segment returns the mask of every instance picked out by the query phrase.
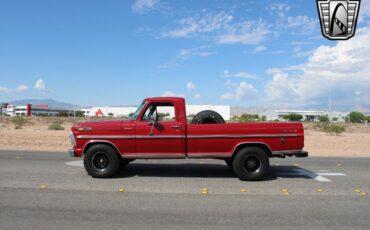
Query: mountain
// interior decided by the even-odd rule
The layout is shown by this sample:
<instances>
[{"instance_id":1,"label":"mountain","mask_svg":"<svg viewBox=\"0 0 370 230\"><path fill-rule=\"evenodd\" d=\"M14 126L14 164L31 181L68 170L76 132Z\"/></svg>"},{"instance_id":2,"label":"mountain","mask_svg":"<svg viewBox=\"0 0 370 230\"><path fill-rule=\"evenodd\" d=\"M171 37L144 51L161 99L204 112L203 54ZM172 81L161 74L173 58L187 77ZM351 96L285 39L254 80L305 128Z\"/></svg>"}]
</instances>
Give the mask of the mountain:
<instances>
[{"instance_id":1,"label":"mountain","mask_svg":"<svg viewBox=\"0 0 370 230\"><path fill-rule=\"evenodd\" d=\"M37 105L43 105L47 104L49 108L62 109L68 109L81 108L81 106L76 105L64 102L56 101L52 99L40 99L42 100L34 99L24 99L22 100L17 100L10 102L9 103L9 104L16 105L24 105L28 104Z\"/></svg>"}]
</instances>

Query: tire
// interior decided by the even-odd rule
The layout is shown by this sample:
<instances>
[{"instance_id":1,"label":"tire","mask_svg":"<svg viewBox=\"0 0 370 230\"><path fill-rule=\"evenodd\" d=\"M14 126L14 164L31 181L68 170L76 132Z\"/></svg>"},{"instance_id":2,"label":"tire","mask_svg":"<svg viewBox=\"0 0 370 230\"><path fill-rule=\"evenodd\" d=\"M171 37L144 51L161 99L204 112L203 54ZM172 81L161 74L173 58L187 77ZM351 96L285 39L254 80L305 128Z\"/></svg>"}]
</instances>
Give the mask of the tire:
<instances>
[{"instance_id":1,"label":"tire","mask_svg":"<svg viewBox=\"0 0 370 230\"><path fill-rule=\"evenodd\" d=\"M225 159L225 161L228 167L229 166L231 168L233 168L233 158L227 158L229 159Z\"/></svg>"},{"instance_id":2,"label":"tire","mask_svg":"<svg viewBox=\"0 0 370 230\"><path fill-rule=\"evenodd\" d=\"M114 148L108 145L102 144L98 144L90 147L86 152L84 159L84 166L89 175L95 178L108 178L114 176L117 172L120 166L121 158L117 152Z\"/></svg>"},{"instance_id":3,"label":"tire","mask_svg":"<svg viewBox=\"0 0 370 230\"><path fill-rule=\"evenodd\" d=\"M194 116L191 122L191 124L224 124L225 122L225 121L222 116L218 113L214 111L210 110L206 110L200 112Z\"/></svg>"},{"instance_id":4,"label":"tire","mask_svg":"<svg viewBox=\"0 0 370 230\"><path fill-rule=\"evenodd\" d=\"M240 150L235 157L233 163L233 168L235 173L239 178L240 180L245 181L254 181L259 180L263 178L267 172L269 165L269 159L267 153L263 149L256 147L247 147Z\"/></svg>"}]
</instances>

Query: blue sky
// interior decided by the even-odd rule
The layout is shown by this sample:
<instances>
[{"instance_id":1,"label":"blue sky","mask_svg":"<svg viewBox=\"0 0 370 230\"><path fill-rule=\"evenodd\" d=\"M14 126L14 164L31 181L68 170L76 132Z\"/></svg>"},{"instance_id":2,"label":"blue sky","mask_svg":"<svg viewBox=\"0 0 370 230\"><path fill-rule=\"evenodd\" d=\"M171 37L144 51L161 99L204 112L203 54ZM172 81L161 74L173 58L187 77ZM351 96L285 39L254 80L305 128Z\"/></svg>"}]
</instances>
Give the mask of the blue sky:
<instances>
[{"instance_id":1,"label":"blue sky","mask_svg":"<svg viewBox=\"0 0 370 230\"><path fill-rule=\"evenodd\" d=\"M167 95L185 96L190 104L227 104L243 106L303 107L310 108L326 106L330 90L333 98L333 106L364 108L370 107L370 80L367 74L370 67L366 62L370 57L366 43L369 38L369 0L362 0L361 16L355 38L342 42L329 41L321 35L315 0L273 1L238 1L230 0L174 1L167 0L63 1L9 1L0 1L0 101L30 98L39 99L49 98L82 105L129 105L139 103L143 97ZM348 58L349 54L359 53L359 60ZM346 69L336 68L340 65L349 67Z\"/></svg>"}]
</instances>

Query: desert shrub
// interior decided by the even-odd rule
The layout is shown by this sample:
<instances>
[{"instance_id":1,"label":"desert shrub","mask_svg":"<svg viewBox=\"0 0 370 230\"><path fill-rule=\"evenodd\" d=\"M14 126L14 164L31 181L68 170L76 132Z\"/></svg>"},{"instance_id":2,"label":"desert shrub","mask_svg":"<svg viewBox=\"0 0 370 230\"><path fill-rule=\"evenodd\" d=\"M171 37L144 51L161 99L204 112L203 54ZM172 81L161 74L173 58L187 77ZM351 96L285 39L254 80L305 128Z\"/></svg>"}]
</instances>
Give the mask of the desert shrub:
<instances>
[{"instance_id":1,"label":"desert shrub","mask_svg":"<svg viewBox=\"0 0 370 230\"><path fill-rule=\"evenodd\" d=\"M320 122L329 122L329 120L328 116L320 116L319 119Z\"/></svg>"},{"instance_id":2,"label":"desert shrub","mask_svg":"<svg viewBox=\"0 0 370 230\"><path fill-rule=\"evenodd\" d=\"M301 121L303 118L303 116L299 114L293 113L292 114L284 115L284 117L282 117L286 120L291 121Z\"/></svg>"},{"instance_id":3,"label":"desert shrub","mask_svg":"<svg viewBox=\"0 0 370 230\"><path fill-rule=\"evenodd\" d=\"M64 130L64 128L61 124L55 123L53 123L48 126L48 130Z\"/></svg>"},{"instance_id":4,"label":"desert shrub","mask_svg":"<svg viewBox=\"0 0 370 230\"><path fill-rule=\"evenodd\" d=\"M15 126L15 129L21 129L25 124L30 123L31 123L30 121L25 118L20 116L15 116L17 117L12 117L11 120L11 124L12 122Z\"/></svg>"},{"instance_id":5,"label":"desert shrub","mask_svg":"<svg viewBox=\"0 0 370 230\"><path fill-rule=\"evenodd\" d=\"M324 123L326 124L322 124L322 131L326 132L327 133L334 133L338 135L345 131L345 127L342 125L335 124L329 123Z\"/></svg>"},{"instance_id":6,"label":"desert shrub","mask_svg":"<svg viewBox=\"0 0 370 230\"><path fill-rule=\"evenodd\" d=\"M365 121L365 115L363 113L356 111L354 111L349 114L348 115L348 120L351 122L356 123L360 123L364 121Z\"/></svg>"},{"instance_id":7,"label":"desert shrub","mask_svg":"<svg viewBox=\"0 0 370 230\"><path fill-rule=\"evenodd\" d=\"M333 117L332 120L333 121L335 122L339 120L337 117Z\"/></svg>"},{"instance_id":8,"label":"desert shrub","mask_svg":"<svg viewBox=\"0 0 370 230\"><path fill-rule=\"evenodd\" d=\"M51 118L53 119L48 119L48 123L55 124L57 124L62 125L64 122L63 118Z\"/></svg>"}]
</instances>

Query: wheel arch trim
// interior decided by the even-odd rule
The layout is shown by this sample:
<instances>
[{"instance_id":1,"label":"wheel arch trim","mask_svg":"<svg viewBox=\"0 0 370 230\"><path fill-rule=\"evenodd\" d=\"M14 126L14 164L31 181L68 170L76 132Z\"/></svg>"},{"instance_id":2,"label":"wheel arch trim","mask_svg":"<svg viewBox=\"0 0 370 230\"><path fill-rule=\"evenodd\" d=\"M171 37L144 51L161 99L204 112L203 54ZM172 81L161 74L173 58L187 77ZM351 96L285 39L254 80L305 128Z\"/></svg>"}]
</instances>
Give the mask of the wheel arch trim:
<instances>
[{"instance_id":1,"label":"wheel arch trim","mask_svg":"<svg viewBox=\"0 0 370 230\"><path fill-rule=\"evenodd\" d=\"M273 152L269 146L269 145L263 142L240 142L242 143L238 143L234 148L232 153L232 157L233 157L237 154L238 150L244 147L252 146L261 147L266 148L264 149L268 151L266 152L268 156L271 156Z\"/></svg>"},{"instance_id":2,"label":"wheel arch trim","mask_svg":"<svg viewBox=\"0 0 370 230\"><path fill-rule=\"evenodd\" d=\"M115 144L109 141L105 140L91 140L86 143L85 144L83 148L82 154L85 155L87 149L91 146L97 144L105 144L109 145L115 149L120 156L122 155L121 153Z\"/></svg>"}]
</instances>

